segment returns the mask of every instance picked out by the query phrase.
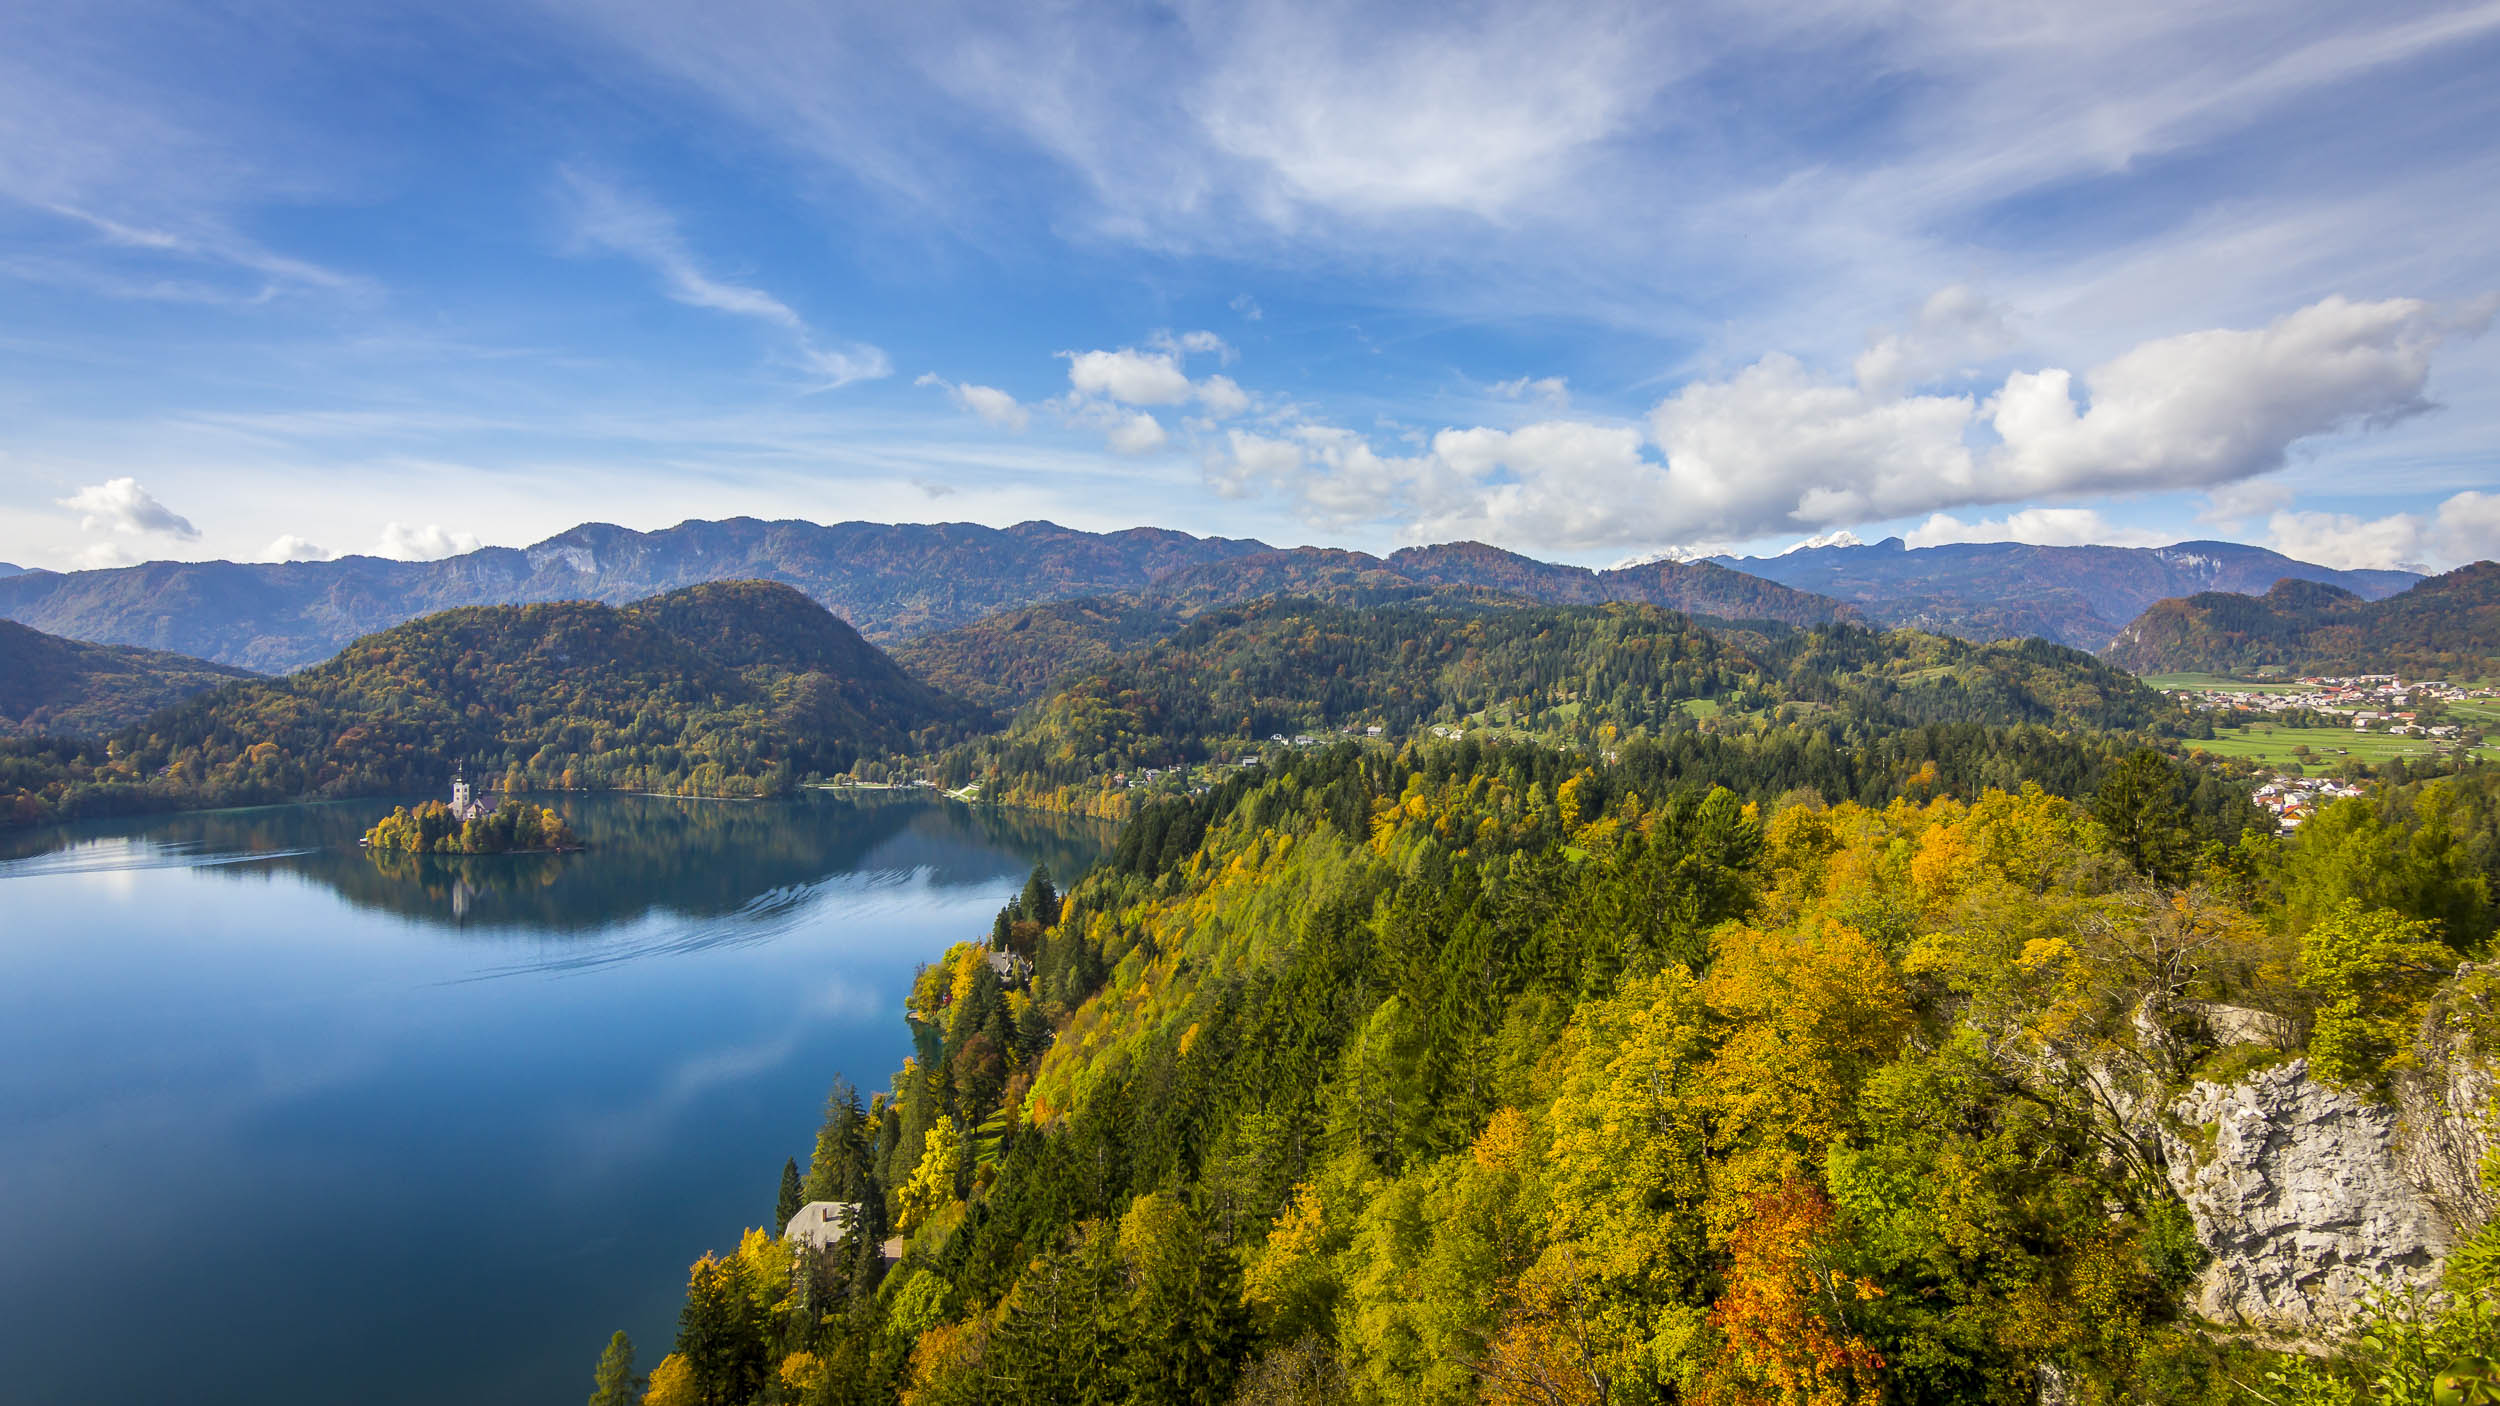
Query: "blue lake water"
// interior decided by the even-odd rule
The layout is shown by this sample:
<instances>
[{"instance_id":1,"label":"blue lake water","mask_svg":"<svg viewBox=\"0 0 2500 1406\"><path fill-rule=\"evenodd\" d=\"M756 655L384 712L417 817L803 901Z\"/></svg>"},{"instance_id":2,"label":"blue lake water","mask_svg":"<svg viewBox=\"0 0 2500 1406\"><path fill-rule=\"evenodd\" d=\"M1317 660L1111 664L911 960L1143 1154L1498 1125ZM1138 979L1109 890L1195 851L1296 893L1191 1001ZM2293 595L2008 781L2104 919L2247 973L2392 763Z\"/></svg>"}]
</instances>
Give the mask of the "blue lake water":
<instances>
[{"instance_id":1,"label":"blue lake water","mask_svg":"<svg viewBox=\"0 0 2500 1406\"><path fill-rule=\"evenodd\" d=\"M632 1333L645 1371L667 1350L687 1264L771 1217L784 1157L805 1158L824 1093L837 1073L876 1090L911 1048L899 1011L915 968L953 941L980 937L1038 860L1066 880L1100 852L1099 827L912 798L821 796L770 804L611 796L549 798L593 848L583 855L376 861L353 840L386 807L370 802L216 812L0 835L0 1393L11 1401L103 1403L577 1403L610 1331Z\"/></svg>"}]
</instances>

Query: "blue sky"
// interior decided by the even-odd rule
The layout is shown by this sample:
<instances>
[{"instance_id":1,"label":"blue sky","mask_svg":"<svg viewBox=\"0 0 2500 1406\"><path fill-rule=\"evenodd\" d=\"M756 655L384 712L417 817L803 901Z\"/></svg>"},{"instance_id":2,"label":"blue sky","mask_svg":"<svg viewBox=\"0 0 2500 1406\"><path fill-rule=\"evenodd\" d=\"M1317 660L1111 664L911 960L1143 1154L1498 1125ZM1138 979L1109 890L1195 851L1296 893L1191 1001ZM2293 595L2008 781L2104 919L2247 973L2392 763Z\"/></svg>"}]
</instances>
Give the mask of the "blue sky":
<instances>
[{"instance_id":1,"label":"blue sky","mask_svg":"<svg viewBox=\"0 0 2500 1406\"><path fill-rule=\"evenodd\" d=\"M2500 4L1815 4L851 6L798 0L97 4L0 13L0 560L56 569L170 557L435 556L477 543L523 545L586 519L651 529L696 516L1140 525L1375 549L1463 537L1594 565L1665 551L1776 550L1818 534L2143 543L2219 535L2341 565L2453 565L2500 549Z\"/></svg>"}]
</instances>

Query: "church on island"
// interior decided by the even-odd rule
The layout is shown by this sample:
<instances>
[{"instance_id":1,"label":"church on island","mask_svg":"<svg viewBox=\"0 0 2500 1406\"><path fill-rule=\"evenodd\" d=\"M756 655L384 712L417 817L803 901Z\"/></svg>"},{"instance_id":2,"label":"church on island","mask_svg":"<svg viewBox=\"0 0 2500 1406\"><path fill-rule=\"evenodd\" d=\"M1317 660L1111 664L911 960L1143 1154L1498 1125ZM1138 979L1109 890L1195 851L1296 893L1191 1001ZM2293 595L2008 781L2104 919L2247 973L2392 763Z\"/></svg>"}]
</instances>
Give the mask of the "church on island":
<instances>
[{"instance_id":1,"label":"church on island","mask_svg":"<svg viewBox=\"0 0 2500 1406\"><path fill-rule=\"evenodd\" d=\"M491 809L480 796L474 793L465 778L465 768L456 771L451 791L450 808L454 819L463 822L473 819L483 818L491 813Z\"/></svg>"}]
</instances>

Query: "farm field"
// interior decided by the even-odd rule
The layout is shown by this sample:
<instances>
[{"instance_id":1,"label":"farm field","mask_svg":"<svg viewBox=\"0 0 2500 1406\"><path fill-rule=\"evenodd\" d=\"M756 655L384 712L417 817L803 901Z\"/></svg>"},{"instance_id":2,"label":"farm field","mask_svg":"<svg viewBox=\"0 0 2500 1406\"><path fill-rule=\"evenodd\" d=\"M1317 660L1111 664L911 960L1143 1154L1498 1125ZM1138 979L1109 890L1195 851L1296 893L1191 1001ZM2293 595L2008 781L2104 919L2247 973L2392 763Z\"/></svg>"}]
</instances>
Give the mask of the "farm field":
<instances>
[{"instance_id":1,"label":"farm field","mask_svg":"<svg viewBox=\"0 0 2500 1406\"><path fill-rule=\"evenodd\" d=\"M2186 742L2190 750L2203 750L2218 756L2245 759L2276 765L2290 765L2303 760L2294 755L2294 747L2306 744L2312 752L2305 766L2329 773L2346 760L2375 764L2398 759L2427 756L2437 749L2429 739L2360 732L2338 727L2300 727L2259 721L2244 727L2217 728L2215 739Z\"/></svg>"}]
</instances>

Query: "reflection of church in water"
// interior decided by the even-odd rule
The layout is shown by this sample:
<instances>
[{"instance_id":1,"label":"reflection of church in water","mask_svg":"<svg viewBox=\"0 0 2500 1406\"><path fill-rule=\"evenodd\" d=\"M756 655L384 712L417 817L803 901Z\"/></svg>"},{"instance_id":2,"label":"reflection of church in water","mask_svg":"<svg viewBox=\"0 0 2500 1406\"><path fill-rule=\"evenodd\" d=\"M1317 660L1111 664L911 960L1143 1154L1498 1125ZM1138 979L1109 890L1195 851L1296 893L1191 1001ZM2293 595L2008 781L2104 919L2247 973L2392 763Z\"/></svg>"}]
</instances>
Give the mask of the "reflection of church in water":
<instances>
[{"instance_id":1,"label":"reflection of church in water","mask_svg":"<svg viewBox=\"0 0 2500 1406\"><path fill-rule=\"evenodd\" d=\"M457 769L451 790L450 809L454 819L463 822L486 817L492 812L480 793L474 792L466 780L464 766ZM475 899L482 896L483 890L471 885L464 874L455 874L450 896L452 915L456 921L464 920Z\"/></svg>"}]
</instances>

